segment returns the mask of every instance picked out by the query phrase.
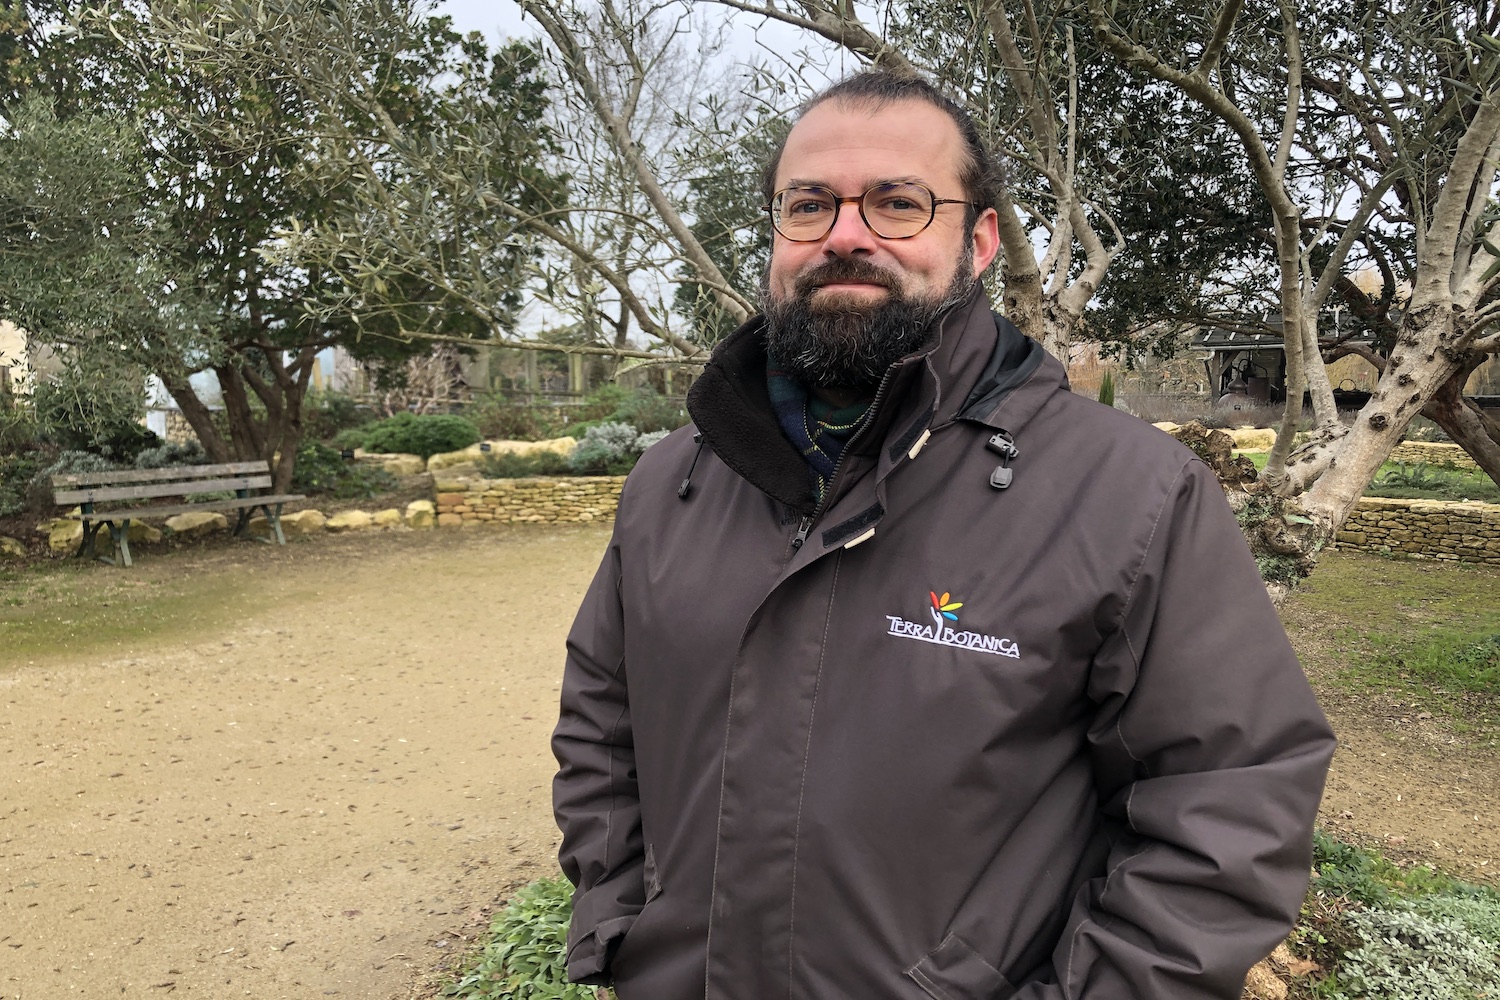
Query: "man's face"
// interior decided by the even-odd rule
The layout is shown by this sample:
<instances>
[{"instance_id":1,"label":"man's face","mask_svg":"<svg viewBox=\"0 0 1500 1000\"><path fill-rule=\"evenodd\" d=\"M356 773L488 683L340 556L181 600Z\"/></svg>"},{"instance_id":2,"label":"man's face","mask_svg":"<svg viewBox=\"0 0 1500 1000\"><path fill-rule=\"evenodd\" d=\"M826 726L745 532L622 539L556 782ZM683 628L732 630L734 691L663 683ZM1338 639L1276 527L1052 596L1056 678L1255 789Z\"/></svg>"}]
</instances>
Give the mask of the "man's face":
<instances>
[{"instance_id":1,"label":"man's face","mask_svg":"<svg viewBox=\"0 0 1500 1000\"><path fill-rule=\"evenodd\" d=\"M893 240L880 237L866 226L855 203L844 203L830 232L817 242L792 242L776 233L764 290L770 351L804 382L816 386L871 390L889 364L920 346L932 318L956 297L962 297L994 257L998 244L994 210L984 209L972 234L966 229L964 205L940 205L930 226L914 237ZM792 186L819 186L841 197L855 197L877 184L907 180L927 186L939 198L967 198L958 177L965 150L957 127L945 112L923 101L902 101L877 108L843 105L835 99L814 107L793 128L780 161L775 184L777 190Z\"/></svg>"}]
</instances>

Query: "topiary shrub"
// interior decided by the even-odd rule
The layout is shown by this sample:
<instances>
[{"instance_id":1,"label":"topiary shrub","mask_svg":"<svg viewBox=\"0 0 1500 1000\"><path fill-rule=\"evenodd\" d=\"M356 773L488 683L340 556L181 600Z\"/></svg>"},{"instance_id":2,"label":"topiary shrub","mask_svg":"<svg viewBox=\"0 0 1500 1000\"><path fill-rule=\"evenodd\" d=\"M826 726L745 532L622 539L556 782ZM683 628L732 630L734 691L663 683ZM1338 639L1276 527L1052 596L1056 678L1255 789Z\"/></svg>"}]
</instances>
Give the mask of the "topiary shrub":
<instances>
[{"instance_id":1,"label":"topiary shrub","mask_svg":"<svg viewBox=\"0 0 1500 1000\"><path fill-rule=\"evenodd\" d=\"M435 454L460 450L478 442L480 438L479 431L471 421L456 415L421 415L401 413L380 422L366 434L363 446L367 451L379 453L406 453L419 455L425 459Z\"/></svg>"}]
</instances>

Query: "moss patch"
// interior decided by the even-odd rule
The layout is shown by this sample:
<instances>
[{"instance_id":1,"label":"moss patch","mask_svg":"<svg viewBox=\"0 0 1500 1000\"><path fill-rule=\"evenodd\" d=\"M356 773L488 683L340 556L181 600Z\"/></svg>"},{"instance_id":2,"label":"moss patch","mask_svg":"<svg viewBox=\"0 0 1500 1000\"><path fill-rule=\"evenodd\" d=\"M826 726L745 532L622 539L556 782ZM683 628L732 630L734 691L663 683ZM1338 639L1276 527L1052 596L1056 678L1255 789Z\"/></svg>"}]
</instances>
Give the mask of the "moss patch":
<instances>
[{"instance_id":1,"label":"moss patch","mask_svg":"<svg viewBox=\"0 0 1500 1000\"><path fill-rule=\"evenodd\" d=\"M229 571L184 573L181 559L144 559L131 570L72 561L0 569L0 670L44 660L100 653L150 640L193 637L197 632L242 620L271 606L301 597L303 593L286 591L277 583L278 567L265 562L260 566L240 565L236 559L219 559Z\"/></svg>"}]
</instances>

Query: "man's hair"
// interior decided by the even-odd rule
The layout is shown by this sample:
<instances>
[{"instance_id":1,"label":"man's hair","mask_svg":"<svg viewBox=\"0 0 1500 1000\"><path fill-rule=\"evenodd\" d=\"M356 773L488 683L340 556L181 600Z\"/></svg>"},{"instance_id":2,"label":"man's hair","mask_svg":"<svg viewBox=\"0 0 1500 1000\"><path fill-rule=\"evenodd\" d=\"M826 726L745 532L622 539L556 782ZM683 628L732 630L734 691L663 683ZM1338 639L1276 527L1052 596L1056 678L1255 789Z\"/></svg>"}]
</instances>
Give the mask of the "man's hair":
<instances>
[{"instance_id":1,"label":"man's hair","mask_svg":"<svg viewBox=\"0 0 1500 1000\"><path fill-rule=\"evenodd\" d=\"M964 156L959 166L959 175L966 197L980 205L980 209L968 208L966 222L971 228L982 208L995 206L1003 180L1003 174L997 161L992 157L972 119L962 107L939 91L935 86L913 73L884 70L872 70L850 76L810 99L799 110L796 117L797 122L815 107L831 100L848 107L862 107L877 111L893 103L904 101L918 101L927 103L946 113L958 129L964 148ZM775 179L790 131L781 139L772 153L762 175L763 196L768 204L775 193Z\"/></svg>"}]
</instances>

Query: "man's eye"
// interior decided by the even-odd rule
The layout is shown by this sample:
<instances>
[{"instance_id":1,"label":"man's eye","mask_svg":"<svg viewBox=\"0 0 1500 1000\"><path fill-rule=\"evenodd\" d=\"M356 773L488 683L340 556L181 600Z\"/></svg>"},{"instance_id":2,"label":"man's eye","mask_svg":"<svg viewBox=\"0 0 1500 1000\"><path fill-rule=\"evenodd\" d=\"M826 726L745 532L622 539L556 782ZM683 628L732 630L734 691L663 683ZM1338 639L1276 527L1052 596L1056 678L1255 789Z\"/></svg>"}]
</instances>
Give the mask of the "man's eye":
<instances>
[{"instance_id":1,"label":"man's eye","mask_svg":"<svg viewBox=\"0 0 1500 1000\"><path fill-rule=\"evenodd\" d=\"M806 197L808 198L790 199L785 208L786 214L801 215L814 215L831 210L829 204L825 199Z\"/></svg>"},{"instance_id":2,"label":"man's eye","mask_svg":"<svg viewBox=\"0 0 1500 1000\"><path fill-rule=\"evenodd\" d=\"M918 212L922 210L922 206L909 198L901 197L892 197L882 201L879 206L881 210L898 213L907 213Z\"/></svg>"}]
</instances>

